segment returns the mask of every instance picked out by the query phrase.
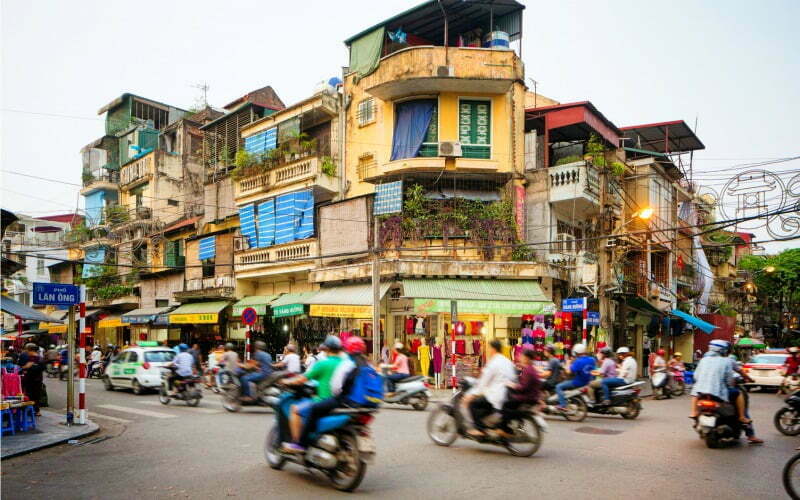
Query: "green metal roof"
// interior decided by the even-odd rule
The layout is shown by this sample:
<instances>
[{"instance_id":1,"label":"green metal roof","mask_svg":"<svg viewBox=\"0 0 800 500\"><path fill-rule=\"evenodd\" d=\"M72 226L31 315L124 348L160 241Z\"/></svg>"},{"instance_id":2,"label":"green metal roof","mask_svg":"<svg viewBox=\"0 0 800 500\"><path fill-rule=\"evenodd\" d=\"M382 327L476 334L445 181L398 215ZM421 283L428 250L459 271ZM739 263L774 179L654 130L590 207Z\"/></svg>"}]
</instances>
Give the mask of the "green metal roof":
<instances>
[{"instance_id":1,"label":"green metal roof","mask_svg":"<svg viewBox=\"0 0 800 500\"><path fill-rule=\"evenodd\" d=\"M622 148L626 151L631 152L657 157L668 157L666 154L658 152L647 150L635 148L627 147Z\"/></svg>"},{"instance_id":2,"label":"green metal roof","mask_svg":"<svg viewBox=\"0 0 800 500\"><path fill-rule=\"evenodd\" d=\"M203 314L218 313L231 304L227 301L213 301L211 302L202 302L185 304L170 312L170 315L187 314Z\"/></svg>"},{"instance_id":3,"label":"green metal roof","mask_svg":"<svg viewBox=\"0 0 800 500\"><path fill-rule=\"evenodd\" d=\"M643 298L638 296L636 297L629 297L626 301L627 306L637 310L642 313L650 315L655 314L662 315L665 313L658 309L651 304Z\"/></svg>"},{"instance_id":4,"label":"green metal roof","mask_svg":"<svg viewBox=\"0 0 800 500\"><path fill-rule=\"evenodd\" d=\"M278 295L257 295L255 296L248 296L243 298L234 304L232 308L232 316L241 316L243 310L249 307L253 307L260 316L266 314L266 308L272 301L278 297Z\"/></svg>"},{"instance_id":5,"label":"green metal roof","mask_svg":"<svg viewBox=\"0 0 800 500\"><path fill-rule=\"evenodd\" d=\"M403 279L404 296L414 298L461 300L543 302L549 302L548 298L544 295L538 282L531 280L503 280L481 279Z\"/></svg>"},{"instance_id":6,"label":"green metal roof","mask_svg":"<svg viewBox=\"0 0 800 500\"><path fill-rule=\"evenodd\" d=\"M329 305L372 305L373 301L373 292L371 284L357 284L355 285L346 285L320 289L314 297L309 300L308 304ZM381 283L379 293L382 298L393 284L391 283Z\"/></svg>"},{"instance_id":7,"label":"green metal roof","mask_svg":"<svg viewBox=\"0 0 800 500\"><path fill-rule=\"evenodd\" d=\"M310 292L286 293L271 302L270 305L273 308L284 305L293 304L305 304L309 303L308 300L315 296L318 292Z\"/></svg>"}]
</instances>

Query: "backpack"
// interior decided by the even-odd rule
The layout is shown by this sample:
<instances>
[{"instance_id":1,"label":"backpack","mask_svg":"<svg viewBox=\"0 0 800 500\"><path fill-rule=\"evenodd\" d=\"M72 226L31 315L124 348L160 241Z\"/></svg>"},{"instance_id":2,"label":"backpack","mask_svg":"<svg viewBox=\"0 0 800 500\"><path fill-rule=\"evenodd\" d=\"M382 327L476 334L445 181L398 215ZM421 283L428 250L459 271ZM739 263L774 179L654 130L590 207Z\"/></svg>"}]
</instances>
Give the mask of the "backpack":
<instances>
[{"instance_id":1,"label":"backpack","mask_svg":"<svg viewBox=\"0 0 800 500\"><path fill-rule=\"evenodd\" d=\"M383 391L384 380L371 365L366 364L358 367L354 370L355 374L349 387L349 391L344 398L346 403L356 406L369 407L376 407L382 402L384 394Z\"/></svg>"}]
</instances>

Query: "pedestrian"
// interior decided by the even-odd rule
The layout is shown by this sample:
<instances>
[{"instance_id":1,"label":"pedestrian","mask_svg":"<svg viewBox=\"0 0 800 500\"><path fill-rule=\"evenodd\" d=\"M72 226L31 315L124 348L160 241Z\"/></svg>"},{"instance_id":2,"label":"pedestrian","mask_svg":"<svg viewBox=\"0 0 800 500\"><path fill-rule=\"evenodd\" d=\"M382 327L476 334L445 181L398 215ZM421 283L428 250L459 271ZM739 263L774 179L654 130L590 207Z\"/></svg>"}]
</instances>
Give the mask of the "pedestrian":
<instances>
[{"instance_id":1,"label":"pedestrian","mask_svg":"<svg viewBox=\"0 0 800 500\"><path fill-rule=\"evenodd\" d=\"M34 405L36 415L40 416L40 405L43 393L43 375L44 371L43 358L38 355L39 347L31 343L26 345L26 350L18 357L18 364L22 370L22 384L23 392Z\"/></svg>"},{"instance_id":2,"label":"pedestrian","mask_svg":"<svg viewBox=\"0 0 800 500\"><path fill-rule=\"evenodd\" d=\"M643 375L648 377L649 373L650 364L651 343L651 339L645 333L643 340L643 360L647 361L643 367Z\"/></svg>"},{"instance_id":3,"label":"pedestrian","mask_svg":"<svg viewBox=\"0 0 800 500\"><path fill-rule=\"evenodd\" d=\"M315 348L310 348L306 345L304 348L304 370L307 371L317 362L318 358L318 350Z\"/></svg>"},{"instance_id":4,"label":"pedestrian","mask_svg":"<svg viewBox=\"0 0 800 500\"><path fill-rule=\"evenodd\" d=\"M195 367L198 371L202 371L202 354L198 343L193 343L191 348L189 351L193 358L194 359Z\"/></svg>"}]
</instances>

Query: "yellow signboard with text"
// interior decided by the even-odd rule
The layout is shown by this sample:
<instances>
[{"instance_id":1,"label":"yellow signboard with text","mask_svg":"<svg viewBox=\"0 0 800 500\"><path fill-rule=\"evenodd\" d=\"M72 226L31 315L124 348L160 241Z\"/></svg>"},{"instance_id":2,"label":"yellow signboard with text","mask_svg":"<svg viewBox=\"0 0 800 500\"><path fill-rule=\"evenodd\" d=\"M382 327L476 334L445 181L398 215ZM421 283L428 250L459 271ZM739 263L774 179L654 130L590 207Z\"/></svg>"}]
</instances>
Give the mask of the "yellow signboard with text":
<instances>
[{"instance_id":1,"label":"yellow signboard with text","mask_svg":"<svg viewBox=\"0 0 800 500\"><path fill-rule=\"evenodd\" d=\"M351 318L368 319L372 317L372 306L368 305L323 305L311 304L309 314L310 316L325 317Z\"/></svg>"},{"instance_id":2,"label":"yellow signboard with text","mask_svg":"<svg viewBox=\"0 0 800 500\"><path fill-rule=\"evenodd\" d=\"M97 328L114 328L118 327L129 326L130 324L122 321L121 317L111 317L113 318L108 318L100 320L97 324Z\"/></svg>"},{"instance_id":3,"label":"yellow signboard with text","mask_svg":"<svg viewBox=\"0 0 800 500\"><path fill-rule=\"evenodd\" d=\"M218 313L196 313L192 314L169 314L169 322L172 324L213 324L218 322L219 318Z\"/></svg>"}]
</instances>

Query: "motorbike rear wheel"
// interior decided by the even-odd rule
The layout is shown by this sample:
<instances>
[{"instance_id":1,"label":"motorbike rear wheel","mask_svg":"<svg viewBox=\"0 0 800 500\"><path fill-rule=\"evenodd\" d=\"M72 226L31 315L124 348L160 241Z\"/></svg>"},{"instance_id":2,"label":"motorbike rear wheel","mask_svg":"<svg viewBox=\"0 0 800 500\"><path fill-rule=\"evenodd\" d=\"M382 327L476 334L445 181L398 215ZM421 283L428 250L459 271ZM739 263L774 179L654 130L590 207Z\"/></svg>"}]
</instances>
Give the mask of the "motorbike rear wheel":
<instances>
[{"instance_id":1,"label":"motorbike rear wheel","mask_svg":"<svg viewBox=\"0 0 800 500\"><path fill-rule=\"evenodd\" d=\"M514 431L514 436L513 440L506 443L505 447L513 456L524 457L529 457L535 454L541 446L542 438L542 434L541 430L532 417L525 417L510 421L509 425ZM517 441L522 438L526 441Z\"/></svg>"},{"instance_id":2,"label":"motorbike rear wheel","mask_svg":"<svg viewBox=\"0 0 800 500\"><path fill-rule=\"evenodd\" d=\"M800 435L800 415L795 409L784 407L779 410L776 413L773 420L777 430L783 434L789 436L795 436Z\"/></svg>"},{"instance_id":3,"label":"motorbike rear wheel","mask_svg":"<svg viewBox=\"0 0 800 500\"><path fill-rule=\"evenodd\" d=\"M440 446L449 446L457 439L458 435L457 423L454 417L443 407L440 407L431 412L427 422L427 431L428 435L433 442Z\"/></svg>"},{"instance_id":4,"label":"motorbike rear wheel","mask_svg":"<svg viewBox=\"0 0 800 500\"><path fill-rule=\"evenodd\" d=\"M640 415L641 407L639 403L634 401L630 401L627 405L627 411L620 414L624 419L635 419Z\"/></svg>"},{"instance_id":5,"label":"motorbike rear wheel","mask_svg":"<svg viewBox=\"0 0 800 500\"><path fill-rule=\"evenodd\" d=\"M264 449L264 457L270 467L276 470L280 470L284 467L286 460L280 453L278 449L281 445L279 438L278 426L277 424L272 427L265 440Z\"/></svg>"},{"instance_id":6,"label":"motorbike rear wheel","mask_svg":"<svg viewBox=\"0 0 800 500\"><path fill-rule=\"evenodd\" d=\"M712 431L708 433L705 437L706 446L710 449L715 449L720 448L721 444L716 432Z\"/></svg>"},{"instance_id":7,"label":"motorbike rear wheel","mask_svg":"<svg viewBox=\"0 0 800 500\"><path fill-rule=\"evenodd\" d=\"M671 394L673 397L677 397L682 396L685 392L685 383L682 381L674 381L670 389Z\"/></svg>"},{"instance_id":8,"label":"motorbike rear wheel","mask_svg":"<svg viewBox=\"0 0 800 500\"><path fill-rule=\"evenodd\" d=\"M588 415L588 408L586 403L582 397L579 396L568 399L567 411L563 413L565 419L572 422L582 422Z\"/></svg>"},{"instance_id":9,"label":"motorbike rear wheel","mask_svg":"<svg viewBox=\"0 0 800 500\"><path fill-rule=\"evenodd\" d=\"M170 403L171 399L168 395L166 391L162 386L159 391L159 402L162 404L167 405Z\"/></svg>"},{"instance_id":10,"label":"motorbike rear wheel","mask_svg":"<svg viewBox=\"0 0 800 500\"><path fill-rule=\"evenodd\" d=\"M186 400L186 404L191 407L197 407L199 404L201 397L198 395L194 397Z\"/></svg>"},{"instance_id":11,"label":"motorbike rear wheel","mask_svg":"<svg viewBox=\"0 0 800 500\"><path fill-rule=\"evenodd\" d=\"M424 393L418 395L411 399L411 405L414 410L420 411L424 411L428 404L428 396Z\"/></svg>"},{"instance_id":12,"label":"motorbike rear wheel","mask_svg":"<svg viewBox=\"0 0 800 500\"><path fill-rule=\"evenodd\" d=\"M352 435L348 434L343 434L339 436L340 448L337 454L338 463L335 469L328 473L330 480L336 490L351 492L356 489L363 479L367 467L365 462L360 459L360 455L356 438Z\"/></svg>"},{"instance_id":13,"label":"motorbike rear wheel","mask_svg":"<svg viewBox=\"0 0 800 500\"><path fill-rule=\"evenodd\" d=\"M794 500L800 500L800 453L797 453L788 461L784 467L782 474L782 479L784 487L789 496Z\"/></svg>"}]
</instances>

